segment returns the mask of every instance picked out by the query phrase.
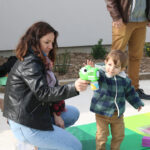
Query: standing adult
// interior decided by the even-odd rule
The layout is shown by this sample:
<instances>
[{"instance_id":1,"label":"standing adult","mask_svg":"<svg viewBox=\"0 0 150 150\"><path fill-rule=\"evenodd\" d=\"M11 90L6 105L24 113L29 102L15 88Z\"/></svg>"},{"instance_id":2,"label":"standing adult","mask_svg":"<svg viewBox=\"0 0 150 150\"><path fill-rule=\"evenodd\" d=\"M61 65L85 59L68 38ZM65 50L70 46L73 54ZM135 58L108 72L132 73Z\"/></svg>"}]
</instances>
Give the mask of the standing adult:
<instances>
[{"instance_id":1,"label":"standing adult","mask_svg":"<svg viewBox=\"0 0 150 150\"><path fill-rule=\"evenodd\" d=\"M78 79L73 83L68 84L61 86L58 85L55 76L48 66L53 66L55 59L57 44L57 40L58 32L51 26L45 22L37 22L31 26L21 38L16 49L16 55L18 59L17 61L9 73L5 92L4 103L4 116L7 118L12 131L18 140L29 143L38 147L38 150L50 150L54 149L69 150L81 150L82 148L81 143L71 134L62 128L72 125L78 118L79 112L76 108L72 107L66 107L65 111L61 112L61 117L55 117L51 107L54 103L59 102L71 97L79 95L79 92L86 90L89 82ZM57 125L55 124L57 121Z\"/></svg>"},{"instance_id":2,"label":"standing adult","mask_svg":"<svg viewBox=\"0 0 150 150\"><path fill-rule=\"evenodd\" d=\"M112 24L112 50L120 49L124 51L126 51L125 50L128 44L128 51L129 59L128 72L129 78L131 78L133 86L134 86L141 99L149 99L150 101L150 95L145 94L143 90L139 88L139 71L141 59L143 55L143 50L145 42L146 32L146 26L150 26L150 0L106 0L107 6L108 11L109 11L113 21Z\"/></svg>"}]
</instances>

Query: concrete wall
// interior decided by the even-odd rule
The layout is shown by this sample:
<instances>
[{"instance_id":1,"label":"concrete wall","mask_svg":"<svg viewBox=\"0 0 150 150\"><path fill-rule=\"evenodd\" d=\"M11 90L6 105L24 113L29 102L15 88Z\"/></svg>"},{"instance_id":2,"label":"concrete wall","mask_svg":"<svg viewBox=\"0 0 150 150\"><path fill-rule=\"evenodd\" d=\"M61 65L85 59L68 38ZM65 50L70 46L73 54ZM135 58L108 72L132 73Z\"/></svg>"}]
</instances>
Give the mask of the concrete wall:
<instances>
[{"instance_id":1,"label":"concrete wall","mask_svg":"<svg viewBox=\"0 0 150 150\"><path fill-rule=\"evenodd\" d=\"M87 46L96 44L101 37L103 40L103 44L111 44L111 19L106 9L106 6L104 0L0 0L0 50L9 50L15 48L18 41L22 34L26 31L29 26L35 22L40 21L45 21L49 23L53 26L59 31L59 37L58 41L59 47ZM147 35L147 41L150 40L150 28Z\"/></svg>"}]
</instances>

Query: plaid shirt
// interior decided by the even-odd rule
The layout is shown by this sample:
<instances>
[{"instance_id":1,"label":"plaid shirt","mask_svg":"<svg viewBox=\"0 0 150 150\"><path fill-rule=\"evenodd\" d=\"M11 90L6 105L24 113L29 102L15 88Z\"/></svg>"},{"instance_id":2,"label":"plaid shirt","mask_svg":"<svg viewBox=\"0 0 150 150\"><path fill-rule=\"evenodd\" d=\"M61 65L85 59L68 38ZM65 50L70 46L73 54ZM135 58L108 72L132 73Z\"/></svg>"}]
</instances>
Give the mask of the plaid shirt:
<instances>
[{"instance_id":1,"label":"plaid shirt","mask_svg":"<svg viewBox=\"0 0 150 150\"><path fill-rule=\"evenodd\" d=\"M65 111L65 101L63 100L55 103L52 103L52 108L51 106L52 112L55 112L58 116L62 115L60 114Z\"/></svg>"},{"instance_id":2,"label":"plaid shirt","mask_svg":"<svg viewBox=\"0 0 150 150\"><path fill-rule=\"evenodd\" d=\"M94 94L92 98L90 109L91 111L96 113L99 114L110 117L113 115L114 111L117 111L118 113L118 117L119 117L124 113L125 109L125 102L126 100L136 109L141 106L144 106L144 104L139 97L134 88L131 84L131 81L127 76L123 77L119 76L119 75L112 77L111 78L106 76L105 71L100 69L100 73L99 86L100 87L99 90L95 91L94 90Z\"/></svg>"}]
</instances>

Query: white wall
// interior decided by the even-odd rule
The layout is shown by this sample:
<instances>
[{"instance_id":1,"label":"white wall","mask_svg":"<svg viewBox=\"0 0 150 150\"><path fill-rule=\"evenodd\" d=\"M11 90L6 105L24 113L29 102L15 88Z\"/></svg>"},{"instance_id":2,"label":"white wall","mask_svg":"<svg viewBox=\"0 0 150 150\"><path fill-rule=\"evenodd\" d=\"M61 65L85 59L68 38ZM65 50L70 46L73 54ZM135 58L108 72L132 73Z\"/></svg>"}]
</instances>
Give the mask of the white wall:
<instances>
[{"instance_id":1,"label":"white wall","mask_svg":"<svg viewBox=\"0 0 150 150\"><path fill-rule=\"evenodd\" d=\"M59 37L58 41L59 47L74 46L83 46L96 44L101 37L103 40L103 44L111 44L111 19L106 9L106 6L104 0L0 0L0 50L6 50L15 48L18 41L22 34L26 31L29 26L35 22L40 21L45 21L51 24L55 29L59 31ZM150 28L148 31L147 38L150 42Z\"/></svg>"}]
</instances>

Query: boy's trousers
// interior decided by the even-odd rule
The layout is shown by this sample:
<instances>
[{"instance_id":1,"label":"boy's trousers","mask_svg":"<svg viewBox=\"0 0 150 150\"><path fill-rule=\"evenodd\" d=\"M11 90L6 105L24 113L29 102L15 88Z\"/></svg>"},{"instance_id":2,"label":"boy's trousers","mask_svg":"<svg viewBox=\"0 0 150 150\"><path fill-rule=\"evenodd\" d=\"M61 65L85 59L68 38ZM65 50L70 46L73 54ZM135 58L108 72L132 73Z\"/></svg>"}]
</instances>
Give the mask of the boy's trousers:
<instances>
[{"instance_id":1,"label":"boy's trousers","mask_svg":"<svg viewBox=\"0 0 150 150\"><path fill-rule=\"evenodd\" d=\"M121 26L120 28L112 27L112 50L121 50L125 51L128 44L129 65L128 63L128 73L129 77L132 81L132 85L137 89L139 88L139 74L140 62L143 55L143 50L145 42L146 32L146 26L147 22L131 22L133 23L128 23Z\"/></svg>"},{"instance_id":2,"label":"boy's trousers","mask_svg":"<svg viewBox=\"0 0 150 150\"><path fill-rule=\"evenodd\" d=\"M96 114L96 122L97 126L96 139L96 150L106 150L106 146L107 138L109 135L109 125L110 123L112 137L111 144L111 150L120 150L120 145L124 137L124 122L123 117L122 115L119 119L118 116L117 112L116 111L112 117L103 116L103 115Z\"/></svg>"}]
</instances>

